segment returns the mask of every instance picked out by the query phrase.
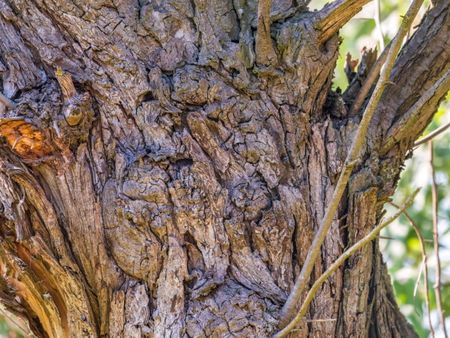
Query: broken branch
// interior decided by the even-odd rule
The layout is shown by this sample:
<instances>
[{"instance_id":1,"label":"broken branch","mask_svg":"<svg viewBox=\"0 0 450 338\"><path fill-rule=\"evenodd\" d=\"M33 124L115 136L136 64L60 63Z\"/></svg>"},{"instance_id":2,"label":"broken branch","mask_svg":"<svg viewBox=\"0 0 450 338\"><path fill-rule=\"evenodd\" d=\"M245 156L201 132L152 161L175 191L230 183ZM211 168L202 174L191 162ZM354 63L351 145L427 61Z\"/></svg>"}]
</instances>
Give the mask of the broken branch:
<instances>
[{"instance_id":1,"label":"broken branch","mask_svg":"<svg viewBox=\"0 0 450 338\"><path fill-rule=\"evenodd\" d=\"M271 37L270 28L270 22L271 0L258 0L258 13L257 11L258 18L257 26L256 43L255 50L256 48L256 60L258 64L266 66L275 65L277 62L277 56L273 46Z\"/></svg>"},{"instance_id":2,"label":"broken branch","mask_svg":"<svg viewBox=\"0 0 450 338\"><path fill-rule=\"evenodd\" d=\"M371 0L337 0L333 2L326 5L319 13L319 18L318 27L321 31L319 38L320 43L324 43L335 34L338 30L361 10L363 6Z\"/></svg>"}]
</instances>

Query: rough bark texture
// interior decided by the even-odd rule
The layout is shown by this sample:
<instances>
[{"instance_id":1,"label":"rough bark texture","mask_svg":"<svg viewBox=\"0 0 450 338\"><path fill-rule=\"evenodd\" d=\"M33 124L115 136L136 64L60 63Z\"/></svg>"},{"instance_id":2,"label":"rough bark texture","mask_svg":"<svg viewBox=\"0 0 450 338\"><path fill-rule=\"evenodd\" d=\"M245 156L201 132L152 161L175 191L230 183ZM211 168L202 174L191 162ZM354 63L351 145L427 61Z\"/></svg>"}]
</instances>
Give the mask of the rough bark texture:
<instances>
[{"instance_id":1,"label":"rough bark texture","mask_svg":"<svg viewBox=\"0 0 450 338\"><path fill-rule=\"evenodd\" d=\"M272 65L257 65L254 48L257 22L257 0L196 0L140 1L0 0L0 90L17 104L14 109L3 109L0 121L0 297L10 311L28 319L35 334L44 337L268 337L276 331L278 315L298 273L332 192L361 115L347 115L354 94L331 92L332 76L338 54L339 38L326 26L326 42L319 25L330 10L310 14L304 3L288 0L272 1L271 34L277 59ZM414 142L430 120L445 92L439 92L412 116L408 110L449 68L449 0L438 0L400 54L390 84L374 117L366 146L311 278L317 277L344 249L368 233L382 217L384 201L393 193L403 163ZM396 307L390 280L376 242L362 250L325 284L310 307L309 316L292 337L412 337L416 335ZM57 67L73 77L74 87L66 86ZM354 9L364 2L353 1ZM350 89L357 94L357 82Z\"/></svg>"}]
</instances>

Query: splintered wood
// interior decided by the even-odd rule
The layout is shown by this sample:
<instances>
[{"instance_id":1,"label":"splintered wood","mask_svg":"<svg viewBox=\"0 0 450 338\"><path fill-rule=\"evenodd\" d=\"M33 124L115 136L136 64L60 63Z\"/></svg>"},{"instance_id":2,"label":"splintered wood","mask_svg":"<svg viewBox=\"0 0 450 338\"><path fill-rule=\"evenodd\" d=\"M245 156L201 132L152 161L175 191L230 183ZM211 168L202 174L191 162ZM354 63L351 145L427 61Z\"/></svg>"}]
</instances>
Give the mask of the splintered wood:
<instances>
[{"instance_id":1,"label":"splintered wood","mask_svg":"<svg viewBox=\"0 0 450 338\"><path fill-rule=\"evenodd\" d=\"M11 149L14 152L24 159L31 160L38 160L49 156L53 153L53 148L48 142L43 132L35 126L22 119L0 119L0 137L4 138Z\"/></svg>"}]
</instances>

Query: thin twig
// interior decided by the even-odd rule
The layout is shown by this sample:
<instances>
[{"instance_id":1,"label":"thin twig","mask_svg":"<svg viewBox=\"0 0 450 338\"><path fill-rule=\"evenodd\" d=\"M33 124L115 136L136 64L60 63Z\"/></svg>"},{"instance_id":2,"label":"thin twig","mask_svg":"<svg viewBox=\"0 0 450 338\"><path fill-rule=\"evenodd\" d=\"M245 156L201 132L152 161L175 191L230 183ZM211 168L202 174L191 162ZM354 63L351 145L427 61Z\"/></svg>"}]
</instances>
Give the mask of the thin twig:
<instances>
[{"instance_id":1,"label":"thin twig","mask_svg":"<svg viewBox=\"0 0 450 338\"><path fill-rule=\"evenodd\" d=\"M258 0L258 13L257 30L255 46L256 59L257 63L261 65L268 66L273 65L277 63L277 56L272 43L270 28L270 18L271 6L272 0Z\"/></svg>"},{"instance_id":2,"label":"thin twig","mask_svg":"<svg viewBox=\"0 0 450 338\"><path fill-rule=\"evenodd\" d=\"M429 289L428 266L428 260L426 252L425 244L424 243L425 241L419 227L410 215L405 209L403 213L407 219L414 230L416 234L419 241L422 255L424 271L424 275L425 297L425 301L427 309L427 316L430 329L433 338L435 337L435 332L432 323L431 318L431 314L429 294ZM388 202L393 206L398 209L401 207L393 202Z\"/></svg>"},{"instance_id":3,"label":"thin twig","mask_svg":"<svg viewBox=\"0 0 450 338\"><path fill-rule=\"evenodd\" d=\"M384 50L384 36L382 30L380 15L380 0L376 0L375 3L375 7L374 20L376 25L376 29L380 46L380 50Z\"/></svg>"},{"instance_id":4,"label":"thin twig","mask_svg":"<svg viewBox=\"0 0 450 338\"><path fill-rule=\"evenodd\" d=\"M338 320L335 318L330 318L328 319L314 319L306 320L306 322L311 323L330 322Z\"/></svg>"},{"instance_id":5,"label":"thin twig","mask_svg":"<svg viewBox=\"0 0 450 338\"><path fill-rule=\"evenodd\" d=\"M440 127L433 131L429 134L421 139L414 143L414 147L416 147L428 142L429 141L433 139L445 131L449 128L450 128L450 122Z\"/></svg>"},{"instance_id":6,"label":"thin twig","mask_svg":"<svg viewBox=\"0 0 450 338\"><path fill-rule=\"evenodd\" d=\"M324 8L319 11L319 17L318 28L321 32L319 39L320 43L324 43L334 35L338 30L361 10L364 5L371 1L369 0L337 0L324 6Z\"/></svg>"},{"instance_id":7,"label":"thin twig","mask_svg":"<svg viewBox=\"0 0 450 338\"><path fill-rule=\"evenodd\" d=\"M14 109L15 105L14 102L13 102L2 93L0 91L0 104L3 104L6 108L10 109Z\"/></svg>"},{"instance_id":8,"label":"thin twig","mask_svg":"<svg viewBox=\"0 0 450 338\"><path fill-rule=\"evenodd\" d=\"M429 162L431 167L432 189L432 208L433 228L434 248L434 252L436 261L435 276L435 282L434 286L437 309L439 316L440 321L442 326L445 338L447 338L447 332L446 327L445 318L442 306L441 285L441 269L439 251L439 241L438 218L438 197L437 188L434 165L434 156L433 141L429 141L429 154L430 158Z\"/></svg>"},{"instance_id":9,"label":"thin twig","mask_svg":"<svg viewBox=\"0 0 450 338\"><path fill-rule=\"evenodd\" d=\"M350 257L357 251L377 237L377 236L382 229L391 223L401 215L412 203L419 190L417 188L412 195L407 199L402 207L393 215L386 220L375 227L371 232L348 249L333 263L330 266L314 283L307 295L302 305L295 318L282 330L273 336L273 338L281 338L287 336L297 325L302 319L306 313L310 304L318 290L327 279Z\"/></svg>"},{"instance_id":10,"label":"thin twig","mask_svg":"<svg viewBox=\"0 0 450 338\"><path fill-rule=\"evenodd\" d=\"M341 173L332 197L318 231L315 235L300 273L286 303L283 307L281 313L280 328L282 328L287 324L294 314L297 305L309 280L317 258L321 251L321 246L330 228L351 174L364 144L368 128L370 121L381 98L381 96L388 81L397 55L401 47L405 35L409 27L420 8L423 0L414 0L403 19L398 32L393 40L387 56L385 67L381 71L380 77L365 110L346 160L345 165Z\"/></svg>"}]
</instances>

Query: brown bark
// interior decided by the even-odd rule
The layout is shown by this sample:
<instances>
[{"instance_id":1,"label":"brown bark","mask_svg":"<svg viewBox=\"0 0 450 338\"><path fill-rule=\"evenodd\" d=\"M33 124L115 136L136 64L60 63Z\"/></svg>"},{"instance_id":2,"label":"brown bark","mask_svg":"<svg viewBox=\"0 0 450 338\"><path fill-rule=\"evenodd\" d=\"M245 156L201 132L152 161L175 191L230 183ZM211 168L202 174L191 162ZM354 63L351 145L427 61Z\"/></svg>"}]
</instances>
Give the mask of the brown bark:
<instances>
[{"instance_id":1,"label":"brown bark","mask_svg":"<svg viewBox=\"0 0 450 338\"><path fill-rule=\"evenodd\" d=\"M34 334L44 337L268 337L276 332L280 310L295 280L329 201L361 114L347 114L353 95L342 96L330 90L339 43L336 31L351 17L339 3L315 14L307 12L306 4L291 0L273 1L268 35L263 35L266 47L270 35L277 62L258 65L254 47L258 22L256 1L203 0L133 1L0 0L0 89L16 106L4 104L0 122L0 270L0 297L10 311L29 320ZM412 113L410 108L449 70L449 1L437 1L402 51L394 69L391 86L384 95L372 123L363 156L353 174L339 212L326 239L312 278L316 278L350 245L367 234L381 219L384 201L393 193L405 157L431 118L444 94L439 91ZM390 281L376 242L362 250L326 282L310 307L308 319L292 337L412 337L416 335L396 307ZM333 8L348 14L345 20L332 20ZM349 11L356 12L365 1L351 1Z\"/></svg>"}]
</instances>

